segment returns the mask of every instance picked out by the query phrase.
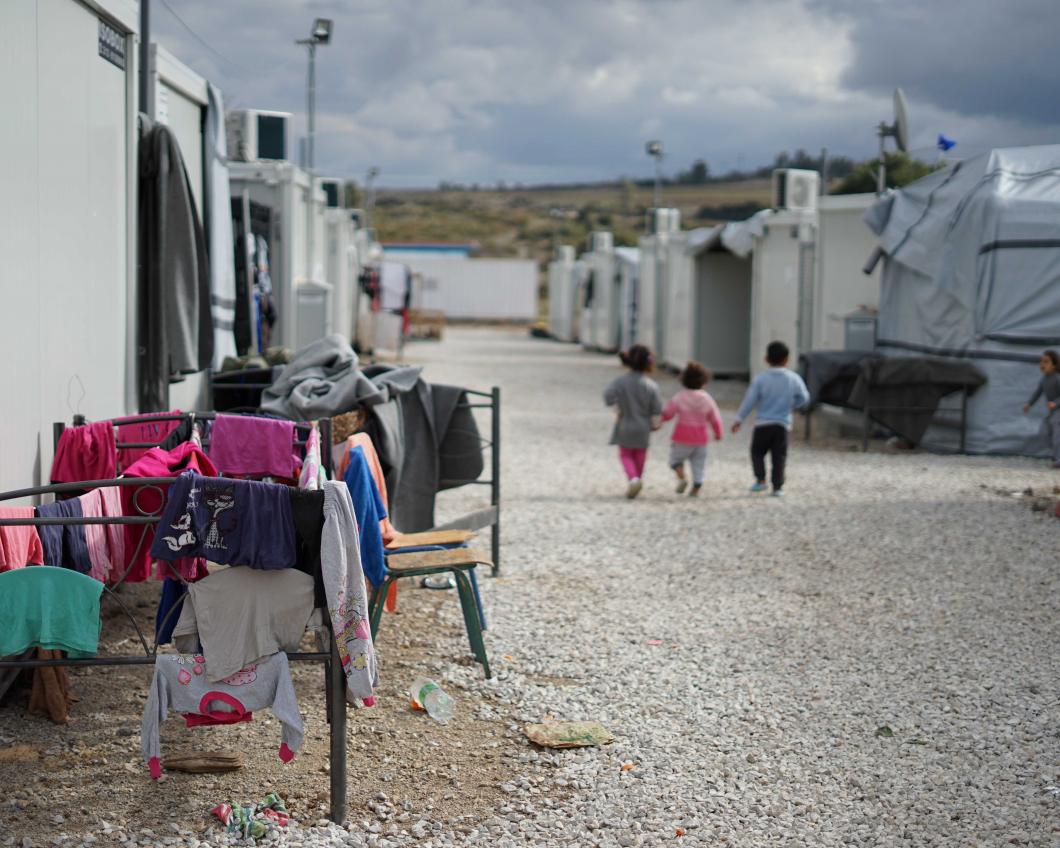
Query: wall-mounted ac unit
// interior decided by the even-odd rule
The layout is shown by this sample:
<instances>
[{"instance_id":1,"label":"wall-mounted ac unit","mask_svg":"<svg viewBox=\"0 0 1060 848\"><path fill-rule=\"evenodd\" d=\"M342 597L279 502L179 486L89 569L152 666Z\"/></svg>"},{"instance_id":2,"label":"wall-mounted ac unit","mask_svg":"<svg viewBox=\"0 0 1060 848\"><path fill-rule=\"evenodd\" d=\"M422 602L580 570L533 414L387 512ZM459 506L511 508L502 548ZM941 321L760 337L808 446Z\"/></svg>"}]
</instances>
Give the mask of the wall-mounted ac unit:
<instances>
[{"instance_id":1,"label":"wall-mounted ac unit","mask_svg":"<svg viewBox=\"0 0 1060 848\"><path fill-rule=\"evenodd\" d=\"M775 169L772 176L773 198L772 208L779 210L804 211L816 211L820 185L820 176L817 171L797 169Z\"/></svg>"},{"instance_id":2,"label":"wall-mounted ac unit","mask_svg":"<svg viewBox=\"0 0 1060 848\"><path fill-rule=\"evenodd\" d=\"M345 184L343 180L335 178L323 178L319 180L319 184L326 197L326 205L330 208L345 208Z\"/></svg>"},{"instance_id":3,"label":"wall-mounted ac unit","mask_svg":"<svg viewBox=\"0 0 1060 848\"><path fill-rule=\"evenodd\" d=\"M230 111L226 115L226 137L229 158L235 161L254 162L264 160L289 161L289 137L290 113L247 109Z\"/></svg>"},{"instance_id":4,"label":"wall-mounted ac unit","mask_svg":"<svg viewBox=\"0 0 1060 848\"><path fill-rule=\"evenodd\" d=\"M655 234L674 233L680 231L680 210L675 208L656 208L651 210L650 227L651 233Z\"/></svg>"},{"instance_id":5,"label":"wall-mounted ac unit","mask_svg":"<svg viewBox=\"0 0 1060 848\"><path fill-rule=\"evenodd\" d=\"M573 263L575 260L575 250L573 246L569 245L560 245L555 248L554 257L555 261L569 263Z\"/></svg>"},{"instance_id":6,"label":"wall-mounted ac unit","mask_svg":"<svg viewBox=\"0 0 1060 848\"><path fill-rule=\"evenodd\" d=\"M607 253L613 251L613 236L611 232L603 231L596 231L591 234L590 244L591 252L600 253Z\"/></svg>"}]
</instances>

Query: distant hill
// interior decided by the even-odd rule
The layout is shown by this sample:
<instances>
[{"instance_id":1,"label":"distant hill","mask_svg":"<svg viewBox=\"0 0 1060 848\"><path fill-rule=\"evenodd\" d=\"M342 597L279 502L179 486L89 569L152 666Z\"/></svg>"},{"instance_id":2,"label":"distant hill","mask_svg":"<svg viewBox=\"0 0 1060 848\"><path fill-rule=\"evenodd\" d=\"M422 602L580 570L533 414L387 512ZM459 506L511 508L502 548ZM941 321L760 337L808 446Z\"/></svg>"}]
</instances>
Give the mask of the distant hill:
<instances>
[{"instance_id":1,"label":"distant hill","mask_svg":"<svg viewBox=\"0 0 1060 848\"><path fill-rule=\"evenodd\" d=\"M614 232L616 245L634 245L645 229L646 212L652 204L652 188L624 180L616 184L497 189L381 190L377 197L373 221L380 241L408 241L477 242L480 256L533 258L544 264L551 258L554 244L573 244L579 252L586 249L589 233L597 229ZM771 187L768 178L692 185L667 185L662 192L662 205L680 208L683 228L709 225L721 221L743 219L769 204Z\"/></svg>"}]
</instances>

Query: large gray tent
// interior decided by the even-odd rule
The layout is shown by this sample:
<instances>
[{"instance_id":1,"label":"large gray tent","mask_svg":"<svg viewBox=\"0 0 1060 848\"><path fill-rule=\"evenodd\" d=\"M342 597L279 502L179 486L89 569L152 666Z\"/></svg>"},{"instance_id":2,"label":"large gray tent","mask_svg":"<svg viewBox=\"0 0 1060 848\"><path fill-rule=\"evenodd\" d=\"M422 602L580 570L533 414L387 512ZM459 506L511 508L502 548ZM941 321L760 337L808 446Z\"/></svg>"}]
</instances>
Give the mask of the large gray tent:
<instances>
[{"instance_id":1,"label":"large gray tent","mask_svg":"<svg viewBox=\"0 0 1060 848\"><path fill-rule=\"evenodd\" d=\"M886 263L882 275L877 348L885 355L922 354L970 359L988 376L988 383L970 399L967 448L970 452L1047 455L1046 444L1037 431L1046 410L1040 403L1028 416L1021 411L1040 377L1036 364L1042 349L1060 345L1060 145L996 150L950 166L882 198L866 212L865 221L879 236ZM954 445L957 434L937 428L929 434L929 441Z\"/></svg>"}]
</instances>

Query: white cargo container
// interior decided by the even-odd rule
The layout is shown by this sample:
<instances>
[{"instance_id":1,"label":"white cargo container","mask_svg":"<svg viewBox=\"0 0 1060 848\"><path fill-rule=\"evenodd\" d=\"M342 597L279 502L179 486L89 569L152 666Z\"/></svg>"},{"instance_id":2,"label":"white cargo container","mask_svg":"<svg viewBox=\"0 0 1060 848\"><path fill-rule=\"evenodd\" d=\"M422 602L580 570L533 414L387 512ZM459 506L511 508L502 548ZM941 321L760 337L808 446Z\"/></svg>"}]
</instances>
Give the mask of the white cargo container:
<instances>
[{"instance_id":1,"label":"white cargo container","mask_svg":"<svg viewBox=\"0 0 1060 848\"><path fill-rule=\"evenodd\" d=\"M288 162L262 160L258 162L230 162L231 193L233 198L245 197L272 210L272 234L269 240L271 276L274 300L278 315L270 342L296 349L328 334L328 316L332 314L332 282L325 277L325 215L326 196L316 181L312 181L308 172Z\"/></svg>"},{"instance_id":2,"label":"white cargo container","mask_svg":"<svg viewBox=\"0 0 1060 848\"><path fill-rule=\"evenodd\" d=\"M139 5L129 0L96 0L91 4L67 0L22 0L0 3L0 98L6 115L0 138L0 160L6 164L3 196L0 200L0 303L0 358L6 364L0 386L9 403L0 423L0 489L10 489L46 482L52 459L52 421L69 421L74 411L98 419L135 410L135 242L136 118L135 43Z\"/></svg>"}]
</instances>

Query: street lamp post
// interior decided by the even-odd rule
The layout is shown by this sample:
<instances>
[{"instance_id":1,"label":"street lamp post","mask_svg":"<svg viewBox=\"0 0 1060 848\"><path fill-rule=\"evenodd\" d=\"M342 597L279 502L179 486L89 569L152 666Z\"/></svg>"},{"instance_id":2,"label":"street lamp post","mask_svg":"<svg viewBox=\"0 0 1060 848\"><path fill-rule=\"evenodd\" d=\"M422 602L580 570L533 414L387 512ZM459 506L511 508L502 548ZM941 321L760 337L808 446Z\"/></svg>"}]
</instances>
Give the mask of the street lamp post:
<instances>
[{"instance_id":1,"label":"street lamp post","mask_svg":"<svg viewBox=\"0 0 1060 848\"><path fill-rule=\"evenodd\" d=\"M367 171L365 175L365 229L371 228L371 219L374 211L375 199L375 194L374 181L380 172L378 166L372 166Z\"/></svg>"},{"instance_id":2,"label":"street lamp post","mask_svg":"<svg viewBox=\"0 0 1060 848\"><path fill-rule=\"evenodd\" d=\"M653 200L653 208L660 208L661 200L661 163L663 156L663 143L659 140L653 140L646 143L645 149L648 155L654 159L655 169Z\"/></svg>"},{"instance_id":3,"label":"street lamp post","mask_svg":"<svg viewBox=\"0 0 1060 848\"><path fill-rule=\"evenodd\" d=\"M307 106L307 168L312 175L315 165L315 53L317 45L327 45L330 41L333 24L331 19L317 18L314 23L310 38L298 40L296 44L306 46L308 51Z\"/></svg>"}]
</instances>

